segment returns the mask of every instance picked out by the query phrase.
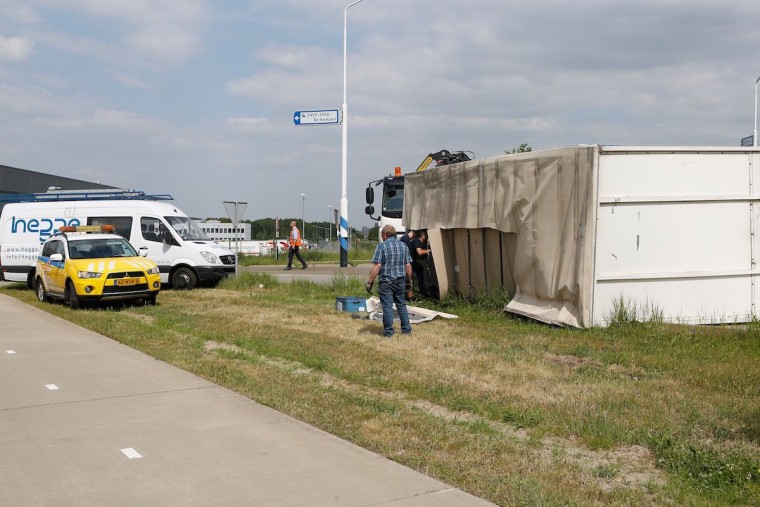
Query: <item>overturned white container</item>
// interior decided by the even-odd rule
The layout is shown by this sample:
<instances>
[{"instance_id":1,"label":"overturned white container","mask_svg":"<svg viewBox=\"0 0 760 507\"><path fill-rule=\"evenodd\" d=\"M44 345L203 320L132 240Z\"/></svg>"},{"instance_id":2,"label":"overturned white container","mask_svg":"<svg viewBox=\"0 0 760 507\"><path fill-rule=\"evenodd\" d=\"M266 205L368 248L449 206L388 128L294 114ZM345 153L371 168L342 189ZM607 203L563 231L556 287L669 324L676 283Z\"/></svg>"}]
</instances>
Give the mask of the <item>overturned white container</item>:
<instances>
[{"instance_id":1,"label":"overturned white container","mask_svg":"<svg viewBox=\"0 0 760 507\"><path fill-rule=\"evenodd\" d=\"M608 324L621 301L642 318L656 317L668 322L695 323L747 322L756 314L759 241L755 234L759 216L760 152L757 148L719 147L616 147L578 146L475 160L406 176L404 226L414 229L428 229L441 294L451 291L467 296L497 288L505 289L511 298L506 310L546 322L582 327Z\"/></svg>"}]
</instances>

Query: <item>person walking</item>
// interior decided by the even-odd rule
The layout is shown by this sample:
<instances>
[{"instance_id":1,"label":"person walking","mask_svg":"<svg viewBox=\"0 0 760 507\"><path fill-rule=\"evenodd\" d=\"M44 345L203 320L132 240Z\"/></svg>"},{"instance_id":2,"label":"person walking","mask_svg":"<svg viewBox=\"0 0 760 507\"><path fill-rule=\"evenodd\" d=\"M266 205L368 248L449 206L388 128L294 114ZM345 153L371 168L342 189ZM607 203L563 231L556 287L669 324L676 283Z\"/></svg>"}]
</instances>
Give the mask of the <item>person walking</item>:
<instances>
[{"instance_id":1,"label":"person walking","mask_svg":"<svg viewBox=\"0 0 760 507\"><path fill-rule=\"evenodd\" d=\"M302 263L302 269L306 269L308 266L300 254L299 250L303 243L300 230L297 228L296 221L291 221L290 225L291 229L289 240L288 265L283 269L287 270L291 270L294 255Z\"/></svg>"},{"instance_id":2,"label":"person walking","mask_svg":"<svg viewBox=\"0 0 760 507\"><path fill-rule=\"evenodd\" d=\"M371 293L375 278L379 280L378 292L383 311L383 333L386 338L391 338L394 333L393 320L394 316L393 307L395 303L401 324L401 330L403 334L410 334L412 330L409 319L404 293L406 288L411 288L412 272L410 250L397 239L395 228L387 224L381 231L381 241L376 248L372 259L373 267L369 275L366 287L367 291Z\"/></svg>"}]
</instances>

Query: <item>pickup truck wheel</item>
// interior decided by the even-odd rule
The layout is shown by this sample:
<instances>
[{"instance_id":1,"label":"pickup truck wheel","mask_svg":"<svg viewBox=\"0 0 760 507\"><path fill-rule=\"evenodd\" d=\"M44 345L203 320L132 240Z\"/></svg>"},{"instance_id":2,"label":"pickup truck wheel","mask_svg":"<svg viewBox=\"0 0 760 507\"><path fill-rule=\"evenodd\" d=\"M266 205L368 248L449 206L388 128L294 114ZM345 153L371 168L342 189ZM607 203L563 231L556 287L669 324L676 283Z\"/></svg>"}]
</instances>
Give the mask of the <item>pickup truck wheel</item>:
<instances>
[{"instance_id":1,"label":"pickup truck wheel","mask_svg":"<svg viewBox=\"0 0 760 507\"><path fill-rule=\"evenodd\" d=\"M152 294L145 299L145 304L149 306L155 306L156 304L156 302L157 294Z\"/></svg>"},{"instance_id":2,"label":"pickup truck wheel","mask_svg":"<svg viewBox=\"0 0 760 507\"><path fill-rule=\"evenodd\" d=\"M36 291L37 297L40 302L51 302L45 290L44 285L41 278L38 278L36 282Z\"/></svg>"},{"instance_id":3,"label":"pickup truck wheel","mask_svg":"<svg viewBox=\"0 0 760 507\"><path fill-rule=\"evenodd\" d=\"M81 308L81 303L76 293L73 283L69 280L66 284L65 296L65 300L69 305L70 308L74 310Z\"/></svg>"},{"instance_id":4,"label":"pickup truck wheel","mask_svg":"<svg viewBox=\"0 0 760 507\"><path fill-rule=\"evenodd\" d=\"M180 267L173 273L171 281L172 287L176 290L190 290L196 287L197 282L197 278L195 274L190 268Z\"/></svg>"}]
</instances>

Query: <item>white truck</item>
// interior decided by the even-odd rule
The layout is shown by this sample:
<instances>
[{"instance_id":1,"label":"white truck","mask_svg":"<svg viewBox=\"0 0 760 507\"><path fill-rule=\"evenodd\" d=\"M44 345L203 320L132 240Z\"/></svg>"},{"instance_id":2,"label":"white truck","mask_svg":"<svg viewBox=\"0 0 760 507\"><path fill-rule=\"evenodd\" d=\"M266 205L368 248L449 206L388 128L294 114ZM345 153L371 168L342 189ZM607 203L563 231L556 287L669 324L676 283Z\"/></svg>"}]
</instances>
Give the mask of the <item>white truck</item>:
<instances>
[{"instance_id":1,"label":"white truck","mask_svg":"<svg viewBox=\"0 0 760 507\"><path fill-rule=\"evenodd\" d=\"M159 265L162 283L177 289L191 289L200 284L213 284L235 273L236 260L234 252L208 238L193 220L173 204L164 201L174 199L169 195L149 195L140 191L118 189L108 190L58 191L33 194L0 194L0 281L26 282L29 287L33 285L35 265L42 243L61 226L92 225L113 225L118 233L139 249L143 247L148 248L148 257Z\"/></svg>"}]
</instances>

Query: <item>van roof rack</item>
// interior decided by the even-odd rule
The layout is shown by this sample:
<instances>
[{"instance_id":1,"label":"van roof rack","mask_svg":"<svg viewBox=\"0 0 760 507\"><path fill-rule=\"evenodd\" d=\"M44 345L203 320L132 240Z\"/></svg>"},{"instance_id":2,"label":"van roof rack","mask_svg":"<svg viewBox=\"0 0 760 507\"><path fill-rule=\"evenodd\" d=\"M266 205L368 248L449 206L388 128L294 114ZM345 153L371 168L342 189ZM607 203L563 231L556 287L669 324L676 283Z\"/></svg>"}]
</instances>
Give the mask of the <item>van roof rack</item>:
<instances>
[{"instance_id":1,"label":"van roof rack","mask_svg":"<svg viewBox=\"0 0 760 507\"><path fill-rule=\"evenodd\" d=\"M57 201L109 200L173 200L172 196L168 194L148 194L142 191L129 189L95 189L73 190L63 190L54 188L42 193L16 194L0 194L0 203L40 202Z\"/></svg>"}]
</instances>

